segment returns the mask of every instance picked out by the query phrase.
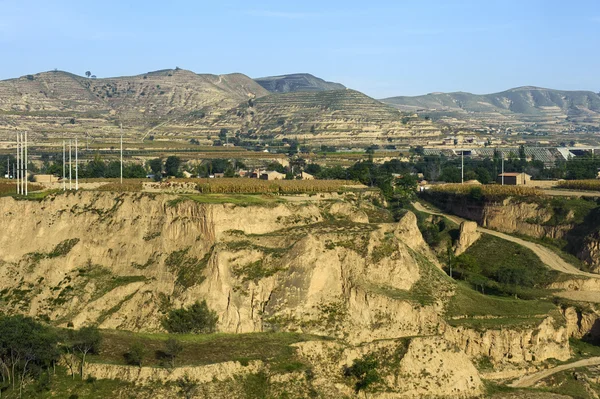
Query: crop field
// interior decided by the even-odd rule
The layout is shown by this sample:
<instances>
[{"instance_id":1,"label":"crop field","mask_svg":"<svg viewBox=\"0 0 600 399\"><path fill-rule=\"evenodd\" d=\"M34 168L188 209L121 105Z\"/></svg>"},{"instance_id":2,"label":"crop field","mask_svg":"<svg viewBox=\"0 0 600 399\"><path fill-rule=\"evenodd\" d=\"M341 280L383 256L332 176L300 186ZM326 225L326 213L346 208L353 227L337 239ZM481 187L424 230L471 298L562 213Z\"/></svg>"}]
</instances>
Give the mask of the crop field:
<instances>
[{"instance_id":1,"label":"crop field","mask_svg":"<svg viewBox=\"0 0 600 399\"><path fill-rule=\"evenodd\" d=\"M600 180L572 180L570 181L560 181L557 188L574 190L593 191L600 191Z\"/></svg>"},{"instance_id":2,"label":"crop field","mask_svg":"<svg viewBox=\"0 0 600 399\"><path fill-rule=\"evenodd\" d=\"M544 192L542 190L532 187L500 185L478 185L456 184L443 184L445 185L433 186L427 191L434 193L444 193L458 195L480 196L488 198L497 198L510 197L514 196L519 197L544 196Z\"/></svg>"},{"instance_id":3,"label":"crop field","mask_svg":"<svg viewBox=\"0 0 600 399\"><path fill-rule=\"evenodd\" d=\"M13 181L2 180L4 181L0 181L0 196L16 194L16 183ZM28 185L28 191L31 192L38 191L44 189L41 186L30 183Z\"/></svg>"},{"instance_id":4,"label":"crop field","mask_svg":"<svg viewBox=\"0 0 600 399\"><path fill-rule=\"evenodd\" d=\"M342 180L283 180L269 181L257 179L239 178L223 178L221 179L195 179L187 180L195 182L200 193L209 194L235 193L246 194L283 193L309 193L330 192L347 191L350 186L356 186L358 183L352 181Z\"/></svg>"}]
</instances>

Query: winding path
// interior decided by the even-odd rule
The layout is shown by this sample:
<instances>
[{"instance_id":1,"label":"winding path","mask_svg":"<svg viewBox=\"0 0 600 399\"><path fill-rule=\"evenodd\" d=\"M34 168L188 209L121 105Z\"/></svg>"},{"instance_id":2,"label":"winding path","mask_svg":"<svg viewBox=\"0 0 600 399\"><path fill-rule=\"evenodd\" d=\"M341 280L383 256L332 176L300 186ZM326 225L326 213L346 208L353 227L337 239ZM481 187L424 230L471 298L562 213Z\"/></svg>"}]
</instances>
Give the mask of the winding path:
<instances>
[{"instance_id":1,"label":"winding path","mask_svg":"<svg viewBox=\"0 0 600 399\"><path fill-rule=\"evenodd\" d=\"M550 268L566 274L584 276L594 278L600 278L600 275L586 272L580 270L565 261L550 249L539 244L535 243L510 235L478 226L477 231L494 236L509 241L516 243L531 250L539 257L542 262ZM465 219L450 215L433 211L418 202L414 202L413 205L416 210L434 215L443 216L458 224L462 223Z\"/></svg>"},{"instance_id":2,"label":"winding path","mask_svg":"<svg viewBox=\"0 0 600 399\"><path fill-rule=\"evenodd\" d=\"M548 267L563 273L594 278L599 279L600 275L584 272L576 268L572 265L566 262L559 256L551 250L541 245L518 238L507 234L484 228L478 226L477 231L488 234L516 243L532 250L540 259ZM600 365L600 357L592 357L590 358L581 360L566 364L560 365L550 369L544 370L528 375L522 377L510 384L511 387L520 388L531 387L541 380L562 371L582 367ZM556 295L575 300L600 303L600 292L594 291L564 291L556 294ZM414 202L413 205L416 210L430 214L445 217L458 224L466 220L453 215L446 214L433 211L418 202Z\"/></svg>"},{"instance_id":3,"label":"winding path","mask_svg":"<svg viewBox=\"0 0 600 399\"><path fill-rule=\"evenodd\" d=\"M600 365L600 357L594 357L585 359L566 364L560 365L555 367L551 369L544 370L522 377L510 384L511 387L522 388L531 387L541 380L559 372L566 370L582 367L592 366L596 365Z\"/></svg>"}]
</instances>

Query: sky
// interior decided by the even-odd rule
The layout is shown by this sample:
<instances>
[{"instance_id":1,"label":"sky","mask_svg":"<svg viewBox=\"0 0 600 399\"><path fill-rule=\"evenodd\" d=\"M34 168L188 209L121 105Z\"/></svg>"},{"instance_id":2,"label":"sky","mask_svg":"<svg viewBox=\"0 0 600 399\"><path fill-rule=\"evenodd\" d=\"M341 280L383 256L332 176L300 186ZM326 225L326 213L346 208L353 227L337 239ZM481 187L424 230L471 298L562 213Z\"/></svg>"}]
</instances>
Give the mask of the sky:
<instances>
[{"instance_id":1,"label":"sky","mask_svg":"<svg viewBox=\"0 0 600 399\"><path fill-rule=\"evenodd\" d=\"M518 86L536 86L567 90L600 90L600 0L411 0L367 1L309 0L299 1L107 0L100 2L61 0L0 0L0 80L57 69L82 75L88 70L99 77L135 75L155 70L178 67L200 73L222 74L240 72L253 78L301 72L338 82L376 98L437 92L465 91L481 94L501 91Z\"/></svg>"}]
</instances>

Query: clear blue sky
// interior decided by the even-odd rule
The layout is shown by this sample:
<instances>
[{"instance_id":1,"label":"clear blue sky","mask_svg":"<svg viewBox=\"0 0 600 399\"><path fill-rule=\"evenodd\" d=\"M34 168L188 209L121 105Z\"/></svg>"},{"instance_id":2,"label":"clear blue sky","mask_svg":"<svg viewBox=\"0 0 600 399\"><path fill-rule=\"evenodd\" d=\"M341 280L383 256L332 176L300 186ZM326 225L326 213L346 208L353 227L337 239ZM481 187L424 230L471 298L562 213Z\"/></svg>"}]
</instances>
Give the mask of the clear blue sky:
<instances>
[{"instance_id":1,"label":"clear blue sky","mask_svg":"<svg viewBox=\"0 0 600 399\"><path fill-rule=\"evenodd\" d=\"M276 1L108 0L104 1L40 0L0 0L0 80L58 68L82 75L88 69L99 77L130 75L177 66L199 73L241 72L253 77L302 72L339 82L377 98L395 95L417 95L437 91L465 91L487 93L524 85L600 91L600 0L436 0L342 1L334 0Z\"/></svg>"}]
</instances>

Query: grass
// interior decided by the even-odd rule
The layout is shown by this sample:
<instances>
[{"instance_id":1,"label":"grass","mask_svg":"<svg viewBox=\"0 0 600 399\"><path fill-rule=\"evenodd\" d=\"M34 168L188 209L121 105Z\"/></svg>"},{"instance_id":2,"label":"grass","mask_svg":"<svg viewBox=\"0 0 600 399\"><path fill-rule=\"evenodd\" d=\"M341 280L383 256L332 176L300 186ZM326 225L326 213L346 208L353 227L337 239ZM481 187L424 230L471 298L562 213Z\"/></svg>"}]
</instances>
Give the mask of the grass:
<instances>
[{"instance_id":1,"label":"grass","mask_svg":"<svg viewBox=\"0 0 600 399\"><path fill-rule=\"evenodd\" d=\"M449 324L456 326L462 325L471 327L492 328L500 326L525 326L538 323L557 307L550 302L543 300L523 300L505 297L488 296L473 290L464 282L459 282L454 295L447 306L446 317Z\"/></svg>"},{"instance_id":2,"label":"grass","mask_svg":"<svg viewBox=\"0 0 600 399\"><path fill-rule=\"evenodd\" d=\"M488 293L502 295L518 295L524 298L544 297L550 293L544 288L556 279L558 273L547 268L545 264L531 250L520 245L503 239L485 234L463 254L455 259L456 274L463 279L470 282L476 287L481 287L482 293Z\"/></svg>"},{"instance_id":3,"label":"grass","mask_svg":"<svg viewBox=\"0 0 600 399\"><path fill-rule=\"evenodd\" d=\"M176 274L176 283L184 288L188 288L197 284L201 284L204 280L203 272L208 264L212 251L209 252L201 259L188 255L190 248L187 248L179 251L175 251L170 254L165 261L165 264L170 271Z\"/></svg>"},{"instance_id":4,"label":"grass","mask_svg":"<svg viewBox=\"0 0 600 399\"><path fill-rule=\"evenodd\" d=\"M594 382L594 376L588 376L589 370L585 368L577 368L579 369L566 370L548 377L543 380L547 385L546 387L539 389L545 391L568 396L577 399L592 399L597 397L589 392L585 385L588 385L593 391L597 392L598 384ZM579 374L578 379L574 374ZM586 374L586 378L582 376Z\"/></svg>"},{"instance_id":5,"label":"grass","mask_svg":"<svg viewBox=\"0 0 600 399\"><path fill-rule=\"evenodd\" d=\"M233 194L191 194L187 195L182 195L178 198L169 202L169 206L175 206L179 203L184 201L189 200L202 204L233 204L242 206L259 205L267 205L284 202L284 200L268 195Z\"/></svg>"},{"instance_id":6,"label":"grass","mask_svg":"<svg viewBox=\"0 0 600 399\"><path fill-rule=\"evenodd\" d=\"M571 253L565 252L565 249L568 244L567 242L563 240L553 239L549 237L539 238L534 237L522 234L515 233L510 235L512 235L527 241L535 243L543 246L553 251L566 262L580 269L580 270L589 271L589 266L584 262Z\"/></svg>"},{"instance_id":7,"label":"grass","mask_svg":"<svg viewBox=\"0 0 600 399\"><path fill-rule=\"evenodd\" d=\"M543 201L542 205L552 209L552 216L550 220L546 221L543 225L552 226L557 226L567 224L580 224L584 223L586 218L592 210L598 207L597 201L586 198L577 198L555 197L548 201Z\"/></svg>"},{"instance_id":8,"label":"grass","mask_svg":"<svg viewBox=\"0 0 600 399\"><path fill-rule=\"evenodd\" d=\"M571 338L569 340L570 347L575 358L568 360L571 361L586 358L592 357L596 357L600 356L600 346L595 345L584 341L579 339Z\"/></svg>"},{"instance_id":9,"label":"grass","mask_svg":"<svg viewBox=\"0 0 600 399\"><path fill-rule=\"evenodd\" d=\"M164 349L165 341L170 338L174 338L180 341L184 348L181 355L176 359L177 366L197 366L218 363L228 361L239 361L244 364L250 361L259 360L267 362L274 367L284 367L288 363L294 361L295 348L291 344L312 340L322 340L323 338L309 335L293 333L260 333L238 334L210 334L204 335L182 334L164 334L136 333L112 330L101 330L103 338L99 354L91 356L90 361L99 363L126 364L124 356L134 342L141 342L146 349L146 356L143 362L144 366L162 367L162 360L155 355Z\"/></svg>"},{"instance_id":10,"label":"grass","mask_svg":"<svg viewBox=\"0 0 600 399\"><path fill-rule=\"evenodd\" d=\"M48 385L47 389L41 389L38 383L34 383L27 385L23 393L23 398L38 399L63 398L67 399L73 396L79 399L100 399L116 397L114 393L128 391L133 396L146 398L153 397L152 392L154 387L150 386L145 387L117 380L106 380L82 381L78 375L74 380L67 372L64 367L57 367L56 374L52 376ZM19 398L18 389L15 391L10 391L3 392L2 397L8 399Z\"/></svg>"},{"instance_id":11,"label":"grass","mask_svg":"<svg viewBox=\"0 0 600 399\"><path fill-rule=\"evenodd\" d=\"M256 284L261 279L266 278L272 276L281 270L278 268L270 268L265 266L263 260L258 260L258 261L250 263L242 267L234 268L232 272L233 272L234 276L238 278L242 277L242 282L252 281Z\"/></svg>"}]
</instances>

